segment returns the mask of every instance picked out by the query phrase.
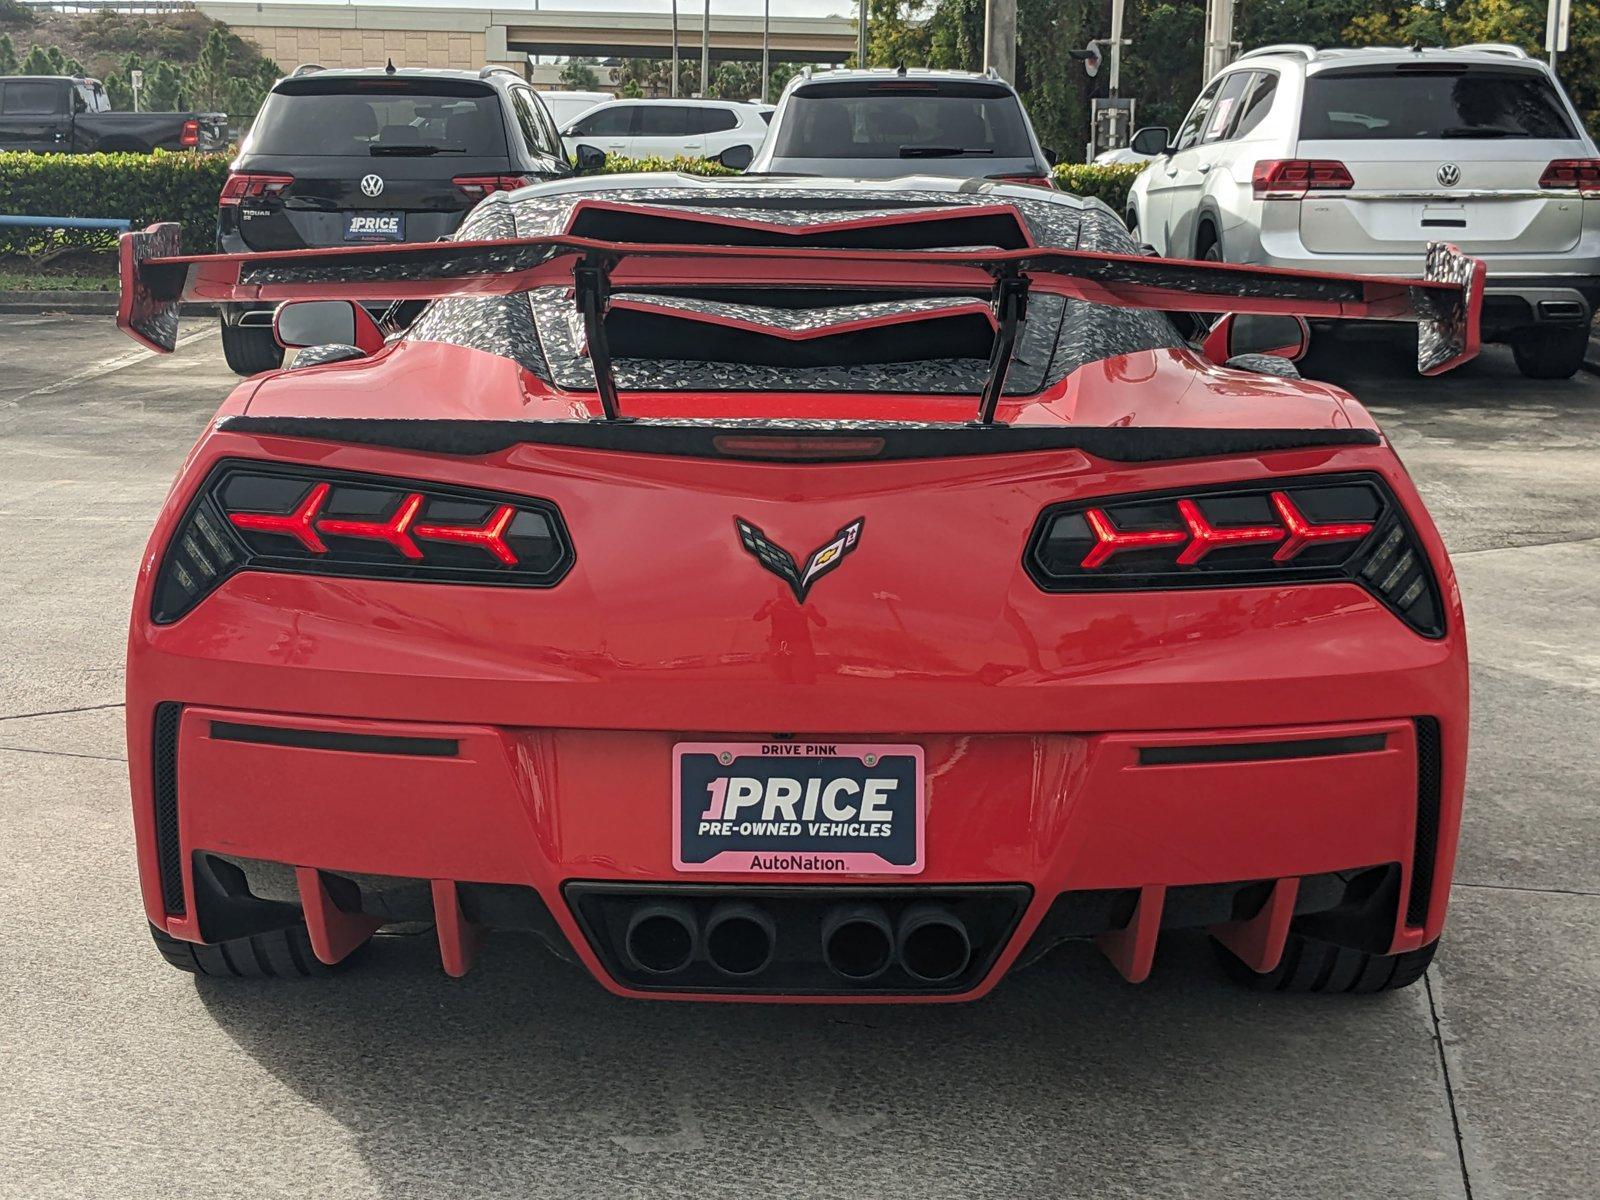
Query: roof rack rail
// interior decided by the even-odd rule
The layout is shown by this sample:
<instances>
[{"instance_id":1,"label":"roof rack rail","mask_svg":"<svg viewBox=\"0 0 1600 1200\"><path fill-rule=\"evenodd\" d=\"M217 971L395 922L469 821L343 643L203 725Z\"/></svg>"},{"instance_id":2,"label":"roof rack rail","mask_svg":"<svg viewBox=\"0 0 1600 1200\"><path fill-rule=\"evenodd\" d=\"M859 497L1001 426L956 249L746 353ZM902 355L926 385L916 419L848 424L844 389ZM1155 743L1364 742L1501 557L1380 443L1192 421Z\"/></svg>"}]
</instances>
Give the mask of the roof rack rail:
<instances>
[{"instance_id":1,"label":"roof rack rail","mask_svg":"<svg viewBox=\"0 0 1600 1200\"><path fill-rule=\"evenodd\" d=\"M478 74L480 79L486 79L495 73L504 72L522 79L521 73L509 66L501 64L489 64L481 68Z\"/></svg>"},{"instance_id":2,"label":"roof rack rail","mask_svg":"<svg viewBox=\"0 0 1600 1200\"><path fill-rule=\"evenodd\" d=\"M1297 43L1278 43L1260 47L1244 52L1235 61L1247 58L1272 54L1299 55L1309 62L1317 58L1318 48L1309 44Z\"/></svg>"},{"instance_id":3,"label":"roof rack rail","mask_svg":"<svg viewBox=\"0 0 1600 1200\"><path fill-rule=\"evenodd\" d=\"M322 64L316 63L302 63L295 68L289 78L301 77L299 76L320 72L326 69Z\"/></svg>"},{"instance_id":4,"label":"roof rack rail","mask_svg":"<svg viewBox=\"0 0 1600 1200\"><path fill-rule=\"evenodd\" d=\"M1452 48L1464 51L1475 51L1499 55L1507 57L1526 60L1530 57L1522 47L1506 43L1473 43Z\"/></svg>"}]
</instances>

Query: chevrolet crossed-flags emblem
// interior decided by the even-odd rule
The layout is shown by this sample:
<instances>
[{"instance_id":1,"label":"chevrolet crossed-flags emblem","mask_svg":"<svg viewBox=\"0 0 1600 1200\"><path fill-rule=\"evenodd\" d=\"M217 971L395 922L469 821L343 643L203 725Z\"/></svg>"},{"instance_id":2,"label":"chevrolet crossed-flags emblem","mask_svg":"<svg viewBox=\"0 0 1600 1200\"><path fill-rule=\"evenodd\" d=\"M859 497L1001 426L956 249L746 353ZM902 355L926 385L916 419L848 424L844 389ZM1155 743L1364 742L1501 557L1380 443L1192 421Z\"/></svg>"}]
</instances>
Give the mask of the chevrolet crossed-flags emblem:
<instances>
[{"instance_id":1,"label":"chevrolet crossed-flags emblem","mask_svg":"<svg viewBox=\"0 0 1600 1200\"><path fill-rule=\"evenodd\" d=\"M759 528L736 515L735 522L742 545L768 570L788 584L799 602L803 602L812 586L823 576L837 568L858 543L864 524L864 518L858 518L842 528L826 543L811 554L802 568L788 551L768 538Z\"/></svg>"}]
</instances>

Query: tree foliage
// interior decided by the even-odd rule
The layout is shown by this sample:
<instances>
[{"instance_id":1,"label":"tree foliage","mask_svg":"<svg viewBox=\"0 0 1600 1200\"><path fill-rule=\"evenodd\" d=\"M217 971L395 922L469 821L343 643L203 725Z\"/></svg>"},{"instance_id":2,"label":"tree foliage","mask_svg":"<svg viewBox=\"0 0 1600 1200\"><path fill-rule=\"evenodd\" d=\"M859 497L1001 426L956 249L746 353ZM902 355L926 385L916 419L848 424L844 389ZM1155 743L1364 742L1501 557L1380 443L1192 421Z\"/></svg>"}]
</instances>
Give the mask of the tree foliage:
<instances>
[{"instance_id":1,"label":"tree foliage","mask_svg":"<svg viewBox=\"0 0 1600 1200\"><path fill-rule=\"evenodd\" d=\"M559 80L564 87L574 90L594 90L600 83L594 60L580 57L571 57L564 63L559 74Z\"/></svg>"}]
</instances>

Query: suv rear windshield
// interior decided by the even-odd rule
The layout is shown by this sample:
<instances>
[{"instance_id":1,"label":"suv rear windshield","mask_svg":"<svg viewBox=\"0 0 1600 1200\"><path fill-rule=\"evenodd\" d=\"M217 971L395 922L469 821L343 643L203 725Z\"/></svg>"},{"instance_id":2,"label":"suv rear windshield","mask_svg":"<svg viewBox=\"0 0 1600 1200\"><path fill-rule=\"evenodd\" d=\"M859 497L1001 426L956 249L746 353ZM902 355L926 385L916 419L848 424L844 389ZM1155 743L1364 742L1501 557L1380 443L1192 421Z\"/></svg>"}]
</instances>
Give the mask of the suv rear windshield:
<instances>
[{"instance_id":1,"label":"suv rear windshield","mask_svg":"<svg viewBox=\"0 0 1600 1200\"><path fill-rule=\"evenodd\" d=\"M981 85L888 82L881 84L813 85L793 93L778 128L774 156L798 158L906 158L979 156L999 158L1031 158L1035 155L1018 99L1009 91Z\"/></svg>"},{"instance_id":2,"label":"suv rear windshield","mask_svg":"<svg viewBox=\"0 0 1600 1200\"><path fill-rule=\"evenodd\" d=\"M288 80L268 97L250 135L250 152L266 155L321 156L424 156L438 154L504 158L508 153L498 97L492 89L465 81L389 79L315 79Z\"/></svg>"},{"instance_id":3,"label":"suv rear windshield","mask_svg":"<svg viewBox=\"0 0 1600 1200\"><path fill-rule=\"evenodd\" d=\"M1299 137L1306 140L1352 140L1530 138L1567 139L1577 136L1549 80L1540 72L1442 64L1324 72L1307 77Z\"/></svg>"}]
</instances>

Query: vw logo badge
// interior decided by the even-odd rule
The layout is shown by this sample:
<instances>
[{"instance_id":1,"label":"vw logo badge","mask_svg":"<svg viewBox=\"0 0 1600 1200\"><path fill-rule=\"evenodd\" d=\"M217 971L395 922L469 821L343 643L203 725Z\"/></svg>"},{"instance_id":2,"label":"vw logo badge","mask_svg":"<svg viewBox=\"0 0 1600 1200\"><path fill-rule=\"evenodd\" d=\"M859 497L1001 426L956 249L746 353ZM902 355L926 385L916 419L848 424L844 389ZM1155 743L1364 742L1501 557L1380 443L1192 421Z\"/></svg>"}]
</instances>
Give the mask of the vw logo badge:
<instances>
[{"instance_id":1,"label":"vw logo badge","mask_svg":"<svg viewBox=\"0 0 1600 1200\"><path fill-rule=\"evenodd\" d=\"M367 174L360 182L360 188L363 194L370 198L376 198L383 192L385 184L381 176L374 174Z\"/></svg>"},{"instance_id":2,"label":"vw logo badge","mask_svg":"<svg viewBox=\"0 0 1600 1200\"><path fill-rule=\"evenodd\" d=\"M1454 163L1445 163L1438 168L1436 175L1438 182L1443 186L1450 187L1458 183L1460 178L1460 167Z\"/></svg>"}]
</instances>

